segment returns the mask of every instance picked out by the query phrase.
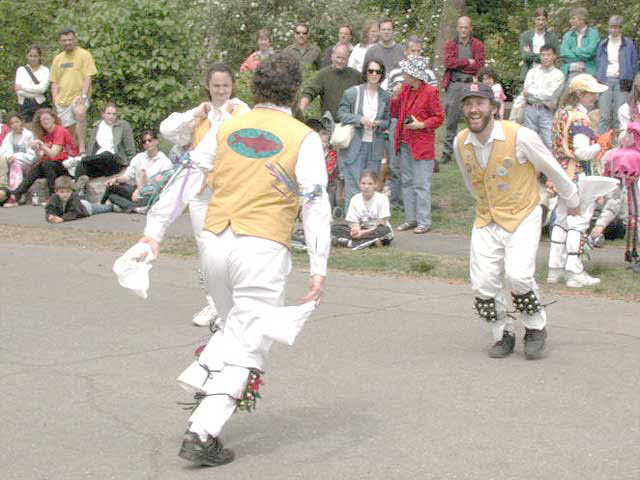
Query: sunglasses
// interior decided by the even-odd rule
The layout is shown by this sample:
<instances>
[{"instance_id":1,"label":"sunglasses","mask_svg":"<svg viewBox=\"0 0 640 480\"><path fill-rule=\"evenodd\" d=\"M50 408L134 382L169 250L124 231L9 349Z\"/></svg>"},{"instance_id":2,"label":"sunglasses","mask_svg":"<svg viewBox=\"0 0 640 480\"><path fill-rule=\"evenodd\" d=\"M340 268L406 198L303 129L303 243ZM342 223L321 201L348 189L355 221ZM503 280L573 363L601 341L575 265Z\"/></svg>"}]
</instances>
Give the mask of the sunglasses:
<instances>
[{"instance_id":1,"label":"sunglasses","mask_svg":"<svg viewBox=\"0 0 640 480\"><path fill-rule=\"evenodd\" d=\"M367 69L367 73L370 74L374 74L381 75L382 73L382 71L377 69Z\"/></svg>"},{"instance_id":2,"label":"sunglasses","mask_svg":"<svg viewBox=\"0 0 640 480\"><path fill-rule=\"evenodd\" d=\"M297 30L293 32L297 35L306 35L309 33L306 31L299 31Z\"/></svg>"},{"instance_id":3,"label":"sunglasses","mask_svg":"<svg viewBox=\"0 0 640 480\"><path fill-rule=\"evenodd\" d=\"M149 137L142 140L142 145L144 145L151 142L156 139Z\"/></svg>"}]
</instances>

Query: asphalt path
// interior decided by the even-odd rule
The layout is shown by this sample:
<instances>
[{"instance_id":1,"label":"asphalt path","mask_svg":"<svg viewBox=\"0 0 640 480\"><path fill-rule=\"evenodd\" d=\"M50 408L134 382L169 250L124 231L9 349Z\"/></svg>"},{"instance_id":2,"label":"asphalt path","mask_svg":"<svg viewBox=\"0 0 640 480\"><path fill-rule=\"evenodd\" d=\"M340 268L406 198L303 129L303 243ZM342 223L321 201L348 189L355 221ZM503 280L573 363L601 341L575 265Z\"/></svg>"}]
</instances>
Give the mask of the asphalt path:
<instances>
[{"instance_id":1,"label":"asphalt path","mask_svg":"<svg viewBox=\"0 0 640 480\"><path fill-rule=\"evenodd\" d=\"M146 301L119 287L110 268L117 254L80 249L9 244L0 248L1 285L0 408L1 428L0 479L13 480L260 478L268 479L567 479L640 479L640 325L636 304L578 295L557 296L558 302L549 308L548 354L539 361L526 361L522 355L521 327L515 353L505 360L490 359L485 353L491 341L489 328L472 313L473 296L467 284L427 280L330 273L326 298L293 347L274 345L257 412L236 414L223 431L222 440L238 456L232 464L214 469L195 469L177 456L188 414L175 403L190 399L174 380L193 359L193 350L207 339L207 330L190 326L191 313L203 306L203 294L197 284L194 259L161 257L151 271L152 287ZM290 278L289 303L305 293L306 273L294 270ZM72 225L88 225L98 216Z\"/></svg>"},{"instance_id":2,"label":"asphalt path","mask_svg":"<svg viewBox=\"0 0 640 480\"><path fill-rule=\"evenodd\" d=\"M469 255L469 237L461 235L455 235L432 232L416 236L411 230L407 232L396 232L393 244L396 248L408 251L428 253L438 255L459 256L467 259ZM53 228L73 229L80 232L85 231L121 232L135 234L140 234L144 229L146 217L138 214L120 214L110 213L90 217L77 221L57 225ZM44 208L28 206L9 209L0 209L0 224L31 226L45 226ZM613 246L608 242L605 248L593 249L590 253L594 264L603 264L624 267L624 247L620 245ZM168 228L167 235L186 236L192 236L192 229L188 213L184 213L176 219L175 223ZM547 264L549 245L548 239L543 239L538 250L537 265L541 267Z\"/></svg>"}]
</instances>

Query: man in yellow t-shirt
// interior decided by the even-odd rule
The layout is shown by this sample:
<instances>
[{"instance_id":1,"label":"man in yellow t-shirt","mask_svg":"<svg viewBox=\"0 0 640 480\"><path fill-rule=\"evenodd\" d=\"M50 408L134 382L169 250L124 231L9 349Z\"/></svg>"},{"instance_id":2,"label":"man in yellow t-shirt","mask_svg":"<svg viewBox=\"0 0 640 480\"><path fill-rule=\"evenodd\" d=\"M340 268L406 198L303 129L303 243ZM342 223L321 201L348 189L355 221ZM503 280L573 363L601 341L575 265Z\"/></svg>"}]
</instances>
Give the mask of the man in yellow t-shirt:
<instances>
[{"instance_id":1,"label":"man in yellow t-shirt","mask_svg":"<svg viewBox=\"0 0 640 480\"><path fill-rule=\"evenodd\" d=\"M51 68L51 89L53 101L62 125L74 133L77 141L79 151L81 155L85 153L87 123L86 114L88 109L92 78L97 72L93 57L88 51L77 46L76 32L68 28L60 31L58 35L58 41L63 50L54 58Z\"/></svg>"}]
</instances>

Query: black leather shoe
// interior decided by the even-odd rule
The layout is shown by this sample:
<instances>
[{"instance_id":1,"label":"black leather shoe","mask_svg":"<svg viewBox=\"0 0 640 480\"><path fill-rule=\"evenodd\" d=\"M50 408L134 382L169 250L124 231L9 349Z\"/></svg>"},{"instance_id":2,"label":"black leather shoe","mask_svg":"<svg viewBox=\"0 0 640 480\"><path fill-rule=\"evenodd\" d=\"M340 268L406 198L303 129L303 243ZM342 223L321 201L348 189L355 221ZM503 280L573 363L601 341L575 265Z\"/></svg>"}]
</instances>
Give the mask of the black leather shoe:
<instances>
[{"instance_id":1,"label":"black leather shoe","mask_svg":"<svg viewBox=\"0 0 640 480\"><path fill-rule=\"evenodd\" d=\"M503 331L503 336L501 340L497 342L489 349L488 354L491 358L504 358L513 352L515 345L516 339L514 334L507 331Z\"/></svg>"},{"instance_id":2,"label":"black leather shoe","mask_svg":"<svg viewBox=\"0 0 640 480\"><path fill-rule=\"evenodd\" d=\"M527 329L525 327L524 346L524 350L525 358L530 359L537 359L541 357L544 351L547 335L546 327L541 330Z\"/></svg>"},{"instance_id":3,"label":"black leather shoe","mask_svg":"<svg viewBox=\"0 0 640 480\"><path fill-rule=\"evenodd\" d=\"M235 455L230 449L224 449L222 443L216 438L209 436L204 443L197 434L187 430L181 448L178 455L184 459L192 462L200 466L215 466L227 464L234 460Z\"/></svg>"}]
</instances>

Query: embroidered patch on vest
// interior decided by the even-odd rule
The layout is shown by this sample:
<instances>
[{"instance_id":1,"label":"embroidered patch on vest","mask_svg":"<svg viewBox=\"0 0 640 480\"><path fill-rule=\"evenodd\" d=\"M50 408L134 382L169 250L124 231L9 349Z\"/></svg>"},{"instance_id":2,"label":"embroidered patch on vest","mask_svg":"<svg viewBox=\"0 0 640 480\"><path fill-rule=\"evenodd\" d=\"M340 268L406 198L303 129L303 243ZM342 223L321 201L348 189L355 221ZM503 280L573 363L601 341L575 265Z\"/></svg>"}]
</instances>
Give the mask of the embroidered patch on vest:
<instances>
[{"instance_id":1,"label":"embroidered patch on vest","mask_svg":"<svg viewBox=\"0 0 640 480\"><path fill-rule=\"evenodd\" d=\"M284 146L282 141L275 135L270 132L263 130L251 128L234 131L228 138L227 142L229 147L238 154L251 158L267 158L275 155L283 150Z\"/></svg>"}]
</instances>

